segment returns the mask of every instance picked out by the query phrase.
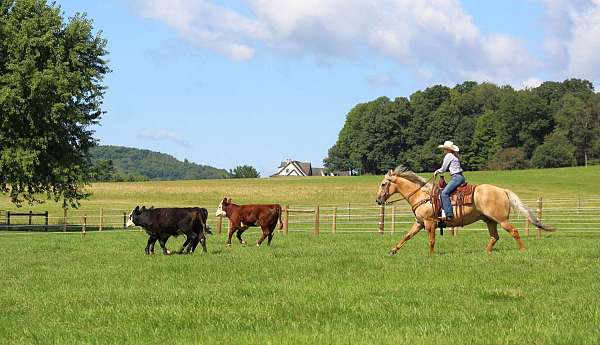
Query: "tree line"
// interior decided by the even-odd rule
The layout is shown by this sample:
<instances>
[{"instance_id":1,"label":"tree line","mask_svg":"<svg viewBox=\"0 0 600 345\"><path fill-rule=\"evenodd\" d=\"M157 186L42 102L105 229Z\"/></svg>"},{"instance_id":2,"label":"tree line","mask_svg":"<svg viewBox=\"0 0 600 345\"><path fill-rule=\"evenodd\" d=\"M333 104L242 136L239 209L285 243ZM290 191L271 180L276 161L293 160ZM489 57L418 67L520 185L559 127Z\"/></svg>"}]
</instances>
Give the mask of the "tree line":
<instances>
[{"instance_id":1,"label":"tree line","mask_svg":"<svg viewBox=\"0 0 600 345\"><path fill-rule=\"evenodd\" d=\"M247 165L238 166L228 171L210 166L197 164L185 159L181 161L170 155L149 150L109 145L103 145L90 148L90 153L95 172L93 182L108 182L162 180L186 180L260 177L260 175L254 167Z\"/></svg>"},{"instance_id":2,"label":"tree line","mask_svg":"<svg viewBox=\"0 0 600 345\"><path fill-rule=\"evenodd\" d=\"M452 88L438 85L414 93L408 97L397 97L393 101L386 97L381 97L369 102L356 105L348 114L336 142L329 150L324 162L326 168L330 170L348 170L364 174L379 174L399 164L404 164L417 171L432 171L440 166L441 156L437 146L447 140L451 140L460 147L460 156L463 167L469 170L519 169L532 167L545 168L595 164L600 163L600 95L594 92L593 84L587 80L569 79L562 82L547 81L535 88L516 90L512 87L467 81Z\"/></svg>"}]
</instances>

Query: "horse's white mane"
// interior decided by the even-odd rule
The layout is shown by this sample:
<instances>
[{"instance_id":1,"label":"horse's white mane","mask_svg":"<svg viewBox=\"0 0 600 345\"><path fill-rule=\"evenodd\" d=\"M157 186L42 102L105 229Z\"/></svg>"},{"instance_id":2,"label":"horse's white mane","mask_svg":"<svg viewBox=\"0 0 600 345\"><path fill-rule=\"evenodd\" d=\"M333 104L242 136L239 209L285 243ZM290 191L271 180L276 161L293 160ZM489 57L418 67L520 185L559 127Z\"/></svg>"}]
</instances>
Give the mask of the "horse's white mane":
<instances>
[{"instance_id":1,"label":"horse's white mane","mask_svg":"<svg viewBox=\"0 0 600 345\"><path fill-rule=\"evenodd\" d=\"M429 182L424 178L418 175L403 165L399 165L394 169L393 174L394 175L405 179L415 183L420 186L422 190L430 194L434 185L430 182Z\"/></svg>"}]
</instances>

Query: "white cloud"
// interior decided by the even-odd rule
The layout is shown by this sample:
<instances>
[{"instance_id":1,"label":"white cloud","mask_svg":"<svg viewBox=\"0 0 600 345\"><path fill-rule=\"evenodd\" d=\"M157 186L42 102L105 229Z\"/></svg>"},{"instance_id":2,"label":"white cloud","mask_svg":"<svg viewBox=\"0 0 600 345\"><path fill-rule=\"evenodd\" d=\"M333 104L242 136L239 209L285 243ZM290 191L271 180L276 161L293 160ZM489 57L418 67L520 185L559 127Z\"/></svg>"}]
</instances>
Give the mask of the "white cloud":
<instances>
[{"instance_id":1,"label":"white cloud","mask_svg":"<svg viewBox=\"0 0 600 345\"><path fill-rule=\"evenodd\" d=\"M190 146L189 142L180 135L173 131L162 129L144 129L139 133L137 134L137 138L142 139L156 141L169 141L177 144L183 147L189 148Z\"/></svg>"},{"instance_id":2,"label":"white cloud","mask_svg":"<svg viewBox=\"0 0 600 345\"><path fill-rule=\"evenodd\" d=\"M391 74L372 74L367 76L367 82L372 85L375 86L395 86L399 84L397 79Z\"/></svg>"},{"instance_id":3,"label":"white cloud","mask_svg":"<svg viewBox=\"0 0 600 345\"><path fill-rule=\"evenodd\" d=\"M189 41L203 48L212 50L234 60L248 60L253 58L258 47L266 47L283 54L300 56L308 54L320 57L349 59L375 55L390 59L415 71L424 70L436 71L438 80L452 80L461 81L467 78L505 83L519 83L523 74L528 75L539 64L529 53L524 44L507 35L494 34L488 35L482 34L473 21L472 17L465 12L459 0L426 0L422 1L402 0L244 0L248 10L243 13L218 5L210 0L136 0L141 14L149 18L157 19L174 28Z\"/></svg>"},{"instance_id":4,"label":"white cloud","mask_svg":"<svg viewBox=\"0 0 600 345\"><path fill-rule=\"evenodd\" d=\"M242 38L260 39L265 38L266 32L262 24L254 20L245 17L233 11L203 0L136 0L137 7L140 14L148 18L157 19L176 29L184 38L197 45L217 52L234 60L248 60L254 56L255 50L246 43L241 42Z\"/></svg>"},{"instance_id":5,"label":"white cloud","mask_svg":"<svg viewBox=\"0 0 600 345\"><path fill-rule=\"evenodd\" d=\"M544 44L545 51L548 55L547 68L552 71L556 78L569 78L573 77L589 79L594 82L600 82L600 62L597 58L600 54L600 5L600 0L540 0L545 7L545 18L544 22L547 32Z\"/></svg>"},{"instance_id":6,"label":"white cloud","mask_svg":"<svg viewBox=\"0 0 600 345\"><path fill-rule=\"evenodd\" d=\"M539 79L534 77L530 77L522 82L520 88L518 89L530 89L535 88L539 86L543 83L543 81Z\"/></svg>"}]
</instances>

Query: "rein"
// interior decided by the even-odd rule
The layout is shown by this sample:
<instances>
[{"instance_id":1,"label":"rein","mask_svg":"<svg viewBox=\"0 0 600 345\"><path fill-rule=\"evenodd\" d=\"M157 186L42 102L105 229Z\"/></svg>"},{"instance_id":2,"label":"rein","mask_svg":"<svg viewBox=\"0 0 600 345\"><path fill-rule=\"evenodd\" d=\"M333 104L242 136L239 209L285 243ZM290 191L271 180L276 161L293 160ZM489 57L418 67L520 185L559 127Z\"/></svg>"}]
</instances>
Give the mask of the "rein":
<instances>
[{"instance_id":1,"label":"rein","mask_svg":"<svg viewBox=\"0 0 600 345\"><path fill-rule=\"evenodd\" d=\"M408 201L408 199L418 192L420 190L426 185L430 182L436 177L434 176L433 176L428 180L427 180L423 186L421 186L407 196L402 196L402 198L395 200L391 201L387 201L386 204L387 205L391 204L404 200ZM392 183L390 180L389 183Z\"/></svg>"}]
</instances>

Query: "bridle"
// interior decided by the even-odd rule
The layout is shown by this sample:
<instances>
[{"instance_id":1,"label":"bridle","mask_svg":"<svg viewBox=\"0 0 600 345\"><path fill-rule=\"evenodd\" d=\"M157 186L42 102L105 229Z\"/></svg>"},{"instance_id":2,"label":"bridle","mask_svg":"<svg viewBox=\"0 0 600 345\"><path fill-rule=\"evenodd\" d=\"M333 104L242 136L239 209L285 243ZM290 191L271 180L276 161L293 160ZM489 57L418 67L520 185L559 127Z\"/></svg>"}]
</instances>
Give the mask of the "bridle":
<instances>
[{"instance_id":1,"label":"bridle","mask_svg":"<svg viewBox=\"0 0 600 345\"><path fill-rule=\"evenodd\" d=\"M396 200L390 201L386 201L385 205L389 205L403 200L409 201L410 196L411 197L424 187L422 185L415 190L408 195L409 196L404 196L400 193L398 194L402 195L402 198ZM390 185L393 181L385 179L387 180L385 188L384 195L386 198L389 197L389 191ZM430 179L425 182L425 185L432 181L435 177L436 176L432 176ZM418 206L417 207L421 205L422 201L416 204L418 204ZM431 199L431 194L427 193L430 197ZM425 202L429 200L428 198Z\"/></svg>"}]
</instances>

